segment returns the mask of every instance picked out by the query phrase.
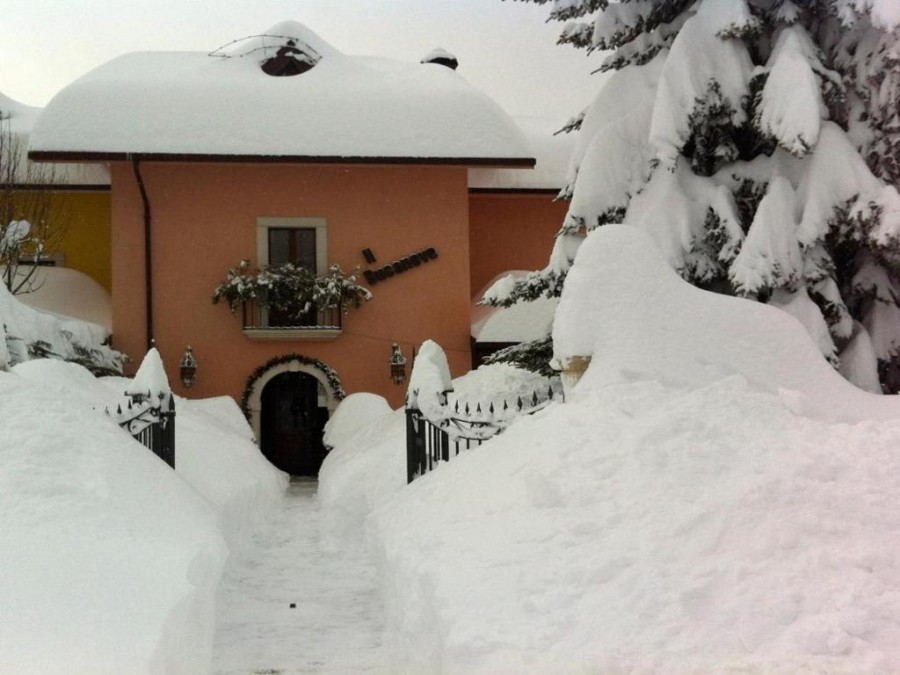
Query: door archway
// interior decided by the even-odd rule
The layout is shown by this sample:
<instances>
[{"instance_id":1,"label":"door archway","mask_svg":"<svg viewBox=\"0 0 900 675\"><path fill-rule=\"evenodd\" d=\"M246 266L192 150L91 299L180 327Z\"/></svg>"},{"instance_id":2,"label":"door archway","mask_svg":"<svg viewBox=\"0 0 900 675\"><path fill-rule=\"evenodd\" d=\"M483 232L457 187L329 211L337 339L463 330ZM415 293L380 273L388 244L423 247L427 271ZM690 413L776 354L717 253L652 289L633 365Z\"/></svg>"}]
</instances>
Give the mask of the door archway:
<instances>
[{"instance_id":1,"label":"door archway","mask_svg":"<svg viewBox=\"0 0 900 675\"><path fill-rule=\"evenodd\" d=\"M326 451L322 443L322 430L326 421L345 395L336 371L320 361L295 354L290 354L271 360L253 373L244 392L242 404L261 450L274 465L291 474L315 476Z\"/></svg>"},{"instance_id":2,"label":"door archway","mask_svg":"<svg viewBox=\"0 0 900 675\"><path fill-rule=\"evenodd\" d=\"M316 476L325 455L325 450L322 437L328 416L327 406L320 404L322 398L318 381L309 374L301 372L286 372L273 377L264 388L261 395L260 449L273 465L289 474L299 476Z\"/></svg>"}]
</instances>

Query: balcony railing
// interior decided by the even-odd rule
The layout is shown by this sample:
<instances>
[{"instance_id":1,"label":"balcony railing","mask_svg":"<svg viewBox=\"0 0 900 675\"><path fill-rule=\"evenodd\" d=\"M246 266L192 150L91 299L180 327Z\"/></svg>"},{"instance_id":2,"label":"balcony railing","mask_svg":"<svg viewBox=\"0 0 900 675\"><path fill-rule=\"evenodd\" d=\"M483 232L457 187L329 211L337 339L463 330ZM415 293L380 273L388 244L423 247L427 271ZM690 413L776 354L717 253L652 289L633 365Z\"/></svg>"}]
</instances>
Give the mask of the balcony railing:
<instances>
[{"instance_id":1,"label":"balcony railing","mask_svg":"<svg viewBox=\"0 0 900 675\"><path fill-rule=\"evenodd\" d=\"M253 301L243 303L242 316L243 333L253 339L333 339L339 336L342 330L343 311L340 306L321 310L312 310L298 319L294 317L288 318L284 313L264 307Z\"/></svg>"}]
</instances>

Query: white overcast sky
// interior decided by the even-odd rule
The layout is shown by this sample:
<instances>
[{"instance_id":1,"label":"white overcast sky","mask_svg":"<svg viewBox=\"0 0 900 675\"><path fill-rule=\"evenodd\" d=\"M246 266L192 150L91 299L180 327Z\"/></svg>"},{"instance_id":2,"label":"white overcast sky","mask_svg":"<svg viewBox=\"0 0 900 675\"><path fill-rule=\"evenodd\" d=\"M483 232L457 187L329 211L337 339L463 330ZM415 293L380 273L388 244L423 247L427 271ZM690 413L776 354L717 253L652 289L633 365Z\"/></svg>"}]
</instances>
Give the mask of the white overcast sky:
<instances>
[{"instance_id":1,"label":"white overcast sky","mask_svg":"<svg viewBox=\"0 0 900 675\"><path fill-rule=\"evenodd\" d=\"M588 74L597 67L597 57L589 58L584 51L554 44L562 25L546 22L547 6L503 0L2 0L0 15L0 92L27 105L44 106L63 87L98 65L126 52L150 50L210 51L234 39L261 33L282 20L300 21L342 52L360 55L375 55L416 62L434 47L442 47L458 56L461 75L493 98L511 114L545 116L559 119L560 125L592 101L601 76Z\"/></svg>"}]
</instances>

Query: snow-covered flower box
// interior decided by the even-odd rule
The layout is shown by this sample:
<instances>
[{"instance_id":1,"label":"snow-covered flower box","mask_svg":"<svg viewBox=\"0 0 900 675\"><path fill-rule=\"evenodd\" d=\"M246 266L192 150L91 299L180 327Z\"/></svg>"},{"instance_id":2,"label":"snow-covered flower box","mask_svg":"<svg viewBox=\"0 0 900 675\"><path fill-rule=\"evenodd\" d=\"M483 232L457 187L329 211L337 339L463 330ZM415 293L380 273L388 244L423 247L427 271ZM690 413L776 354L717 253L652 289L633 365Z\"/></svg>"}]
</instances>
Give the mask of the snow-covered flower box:
<instances>
[{"instance_id":1,"label":"snow-covered flower box","mask_svg":"<svg viewBox=\"0 0 900 675\"><path fill-rule=\"evenodd\" d=\"M254 273L249 271L250 262L243 259L238 267L229 269L225 280L213 291L213 303L226 302L234 314L240 306L242 313L242 324L245 334L254 339L295 339L299 337L318 339L334 339L342 331L342 319L351 307L358 307L371 298L371 293L364 287L358 284L356 274L346 273L337 265L331 265L327 274L316 275L305 268L291 263L266 266Z\"/></svg>"}]
</instances>

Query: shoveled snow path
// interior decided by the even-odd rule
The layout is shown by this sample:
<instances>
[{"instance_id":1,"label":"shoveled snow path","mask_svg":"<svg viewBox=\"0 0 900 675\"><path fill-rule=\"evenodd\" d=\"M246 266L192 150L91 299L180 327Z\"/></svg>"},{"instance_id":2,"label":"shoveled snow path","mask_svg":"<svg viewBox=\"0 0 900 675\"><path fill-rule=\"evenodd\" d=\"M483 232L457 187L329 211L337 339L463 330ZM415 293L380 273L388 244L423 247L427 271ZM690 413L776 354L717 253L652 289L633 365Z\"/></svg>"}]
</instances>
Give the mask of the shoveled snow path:
<instances>
[{"instance_id":1,"label":"shoveled snow path","mask_svg":"<svg viewBox=\"0 0 900 675\"><path fill-rule=\"evenodd\" d=\"M382 623L381 599L377 589L377 572L361 544L341 543L339 548L323 546L320 529L320 513L315 494L317 483L311 481L291 483L286 496L283 511L273 516L269 525L257 534L249 547L229 562L218 594L218 617L212 671L218 675L280 674L309 673L324 674L379 672Z\"/></svg>"}]
</instances>

